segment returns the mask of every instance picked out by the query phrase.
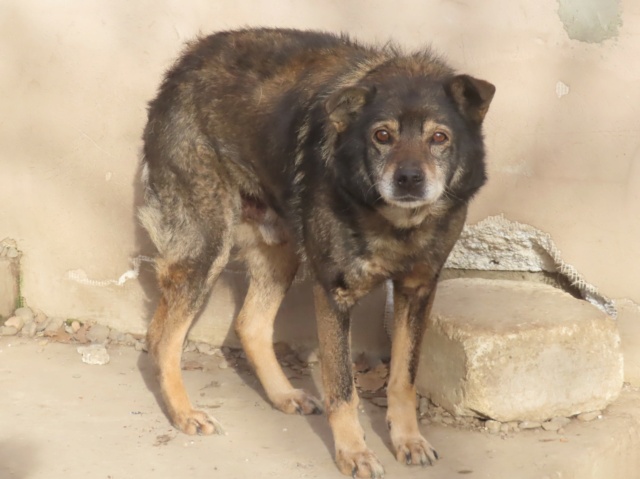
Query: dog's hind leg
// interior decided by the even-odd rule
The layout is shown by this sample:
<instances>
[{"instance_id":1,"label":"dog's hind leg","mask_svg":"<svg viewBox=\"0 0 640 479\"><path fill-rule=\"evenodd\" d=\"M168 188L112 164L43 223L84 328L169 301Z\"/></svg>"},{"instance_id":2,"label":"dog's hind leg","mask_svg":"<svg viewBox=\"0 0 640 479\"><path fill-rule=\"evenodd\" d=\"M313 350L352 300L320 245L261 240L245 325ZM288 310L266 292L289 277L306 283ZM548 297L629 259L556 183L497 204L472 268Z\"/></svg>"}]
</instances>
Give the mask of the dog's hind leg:
<instances>
[{"instance_id":1,"label":"dog's hind leg","mask_svg":"<svg viewBox=\"0 0 640 479\"><path fill-rule=\"evenodd\" d=\"M197 211L203 217L194 221L195 214L191 211L195 202L181 201L172 205L173 214L166 211L162 215L160 205L155 196L149 195L148 205L141 213L141 219L159 246L160 256L156 262L157 276L161 292L159 304L148 329L147 336L148 348L157 366L162 395L167 414L174 425L186 434L209 434L222 432L220 425L204 412L193 408L186 392L181 373L181 359L183 344L187 333L195 317L201 308L213 284L227 263L233 242L232 229L234 212L231 197L221 193L216 200L198 204Z\"/></svg>"},{"instance_id":2,"label":"dog's hind leg","mask_svg":"<svg viewBox=\"0 0 640 479\"><path fill-rule=\"evenodd\" d=\"M244 350L269 398L274 406L285 413L318 414L322 412L321 402L303 390L293 388L278 362L273 347L273 324L280 305L295 276L298 266L298 261L289 243L275 244L270 245L258 240L243 253L250 281L246 298L235 324L235 330L241 340Z\"/></svg>"}]
</instances>

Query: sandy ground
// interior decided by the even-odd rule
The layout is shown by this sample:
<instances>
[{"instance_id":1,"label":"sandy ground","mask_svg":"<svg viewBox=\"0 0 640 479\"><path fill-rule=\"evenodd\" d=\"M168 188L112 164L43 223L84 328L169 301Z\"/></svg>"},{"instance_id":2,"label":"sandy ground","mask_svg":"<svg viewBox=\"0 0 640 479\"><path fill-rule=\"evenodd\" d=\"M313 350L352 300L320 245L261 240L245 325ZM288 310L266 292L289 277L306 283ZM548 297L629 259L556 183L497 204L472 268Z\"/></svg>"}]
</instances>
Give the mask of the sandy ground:
<instances>
[{"instance_id":1,"label":"sandy ground","mask_svg":"<svg viewBox=\"0 0 640 479\"><path fill-rule=\"evenodd\" d=\"M0 479L112 479L179 478L341 478L332 461L330 430L324 416L288 416L271 408L265 400L254 377L243 365L219 369L220 358L192 353L190 366L204 368L184 371L185 380L192 399L223 423L228 435L209 437L192 437L179 433L170 426L156 399L157 390L148 356L129 347L109 346L111 361L108 365L93 366L83 363L74 345L15 337L0 338ZM631 441L637 447L640 394L628 390L614 407L609 408L604 419L588 423L572 422L562 434L543 431L522 431L505 438L478 431L467 431L436 424L425 427L423 433L438 450L442 458L434 467L407 467L394 461L384 424L385 409L363 400L361 418L370 446L385 465L387 478L449 479L466 477L476 479L593 478L594 460L602 462L614 453L616 463L624 462L624 450L620 445ZM314 374L291 379L295 384L317 392ZM622 473L608 478L633 477Z\"/></svg>"}]
</instances>

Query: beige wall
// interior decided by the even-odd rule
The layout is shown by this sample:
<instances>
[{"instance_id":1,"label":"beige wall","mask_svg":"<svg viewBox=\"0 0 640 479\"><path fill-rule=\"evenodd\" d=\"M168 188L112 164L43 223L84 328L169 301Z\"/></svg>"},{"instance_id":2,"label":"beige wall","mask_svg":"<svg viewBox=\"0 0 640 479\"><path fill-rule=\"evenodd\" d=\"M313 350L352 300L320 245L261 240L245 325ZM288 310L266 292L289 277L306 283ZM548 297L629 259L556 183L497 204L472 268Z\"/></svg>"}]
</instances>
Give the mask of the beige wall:
<instances>
[{"instance_id":1,"label":"beige wall","mask_svg":"<svg viewBox=\"0 0 640 479\"><path fill-rule=\"evenodd\" d=\"M499 89L486 123L490 182L471 207L471 223L498 213L550 233L565 258L606 295L640 302L640 64L640 3L636 0L503 0L473 1L399 0L391 3L377 0L147 1L72 1L4 0L0 5L0 238L14 237L23 253L23 293L29 304L51 315L99 320L120 329L143 332L155 295L149 268L144 266L142 276L119 285L88 285L68 278L70 270L94 280L115 280L132 267L129 259L152 251L134 219L134 203L140 200L136 167L147 101L153 96L162 74L185 42L199 33L251 25L283 26L345 31L364 41L384 41L392 37L409 48L431 42L456 68L493 81ZM227 321L199 325L195 332L206 338L225 336L242 276L228 273L209 306L207 316L216 315ZM302 292L284 307L300 317L310 315L305 287L295 286ZM561 97L556 90L560 81L569 91ZM370 308L380 311L379 299L373 299ZM601 16L588 15L594 7Z\"/></svg>"}]
</instances>

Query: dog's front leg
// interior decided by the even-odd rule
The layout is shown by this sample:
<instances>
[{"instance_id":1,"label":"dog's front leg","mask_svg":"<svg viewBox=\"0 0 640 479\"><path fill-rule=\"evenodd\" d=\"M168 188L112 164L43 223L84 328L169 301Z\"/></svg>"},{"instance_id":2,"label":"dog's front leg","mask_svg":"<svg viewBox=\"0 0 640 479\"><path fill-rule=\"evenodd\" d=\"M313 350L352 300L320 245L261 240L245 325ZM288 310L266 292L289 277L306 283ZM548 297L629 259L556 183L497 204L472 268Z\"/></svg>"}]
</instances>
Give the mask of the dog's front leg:
<instances>
[{"instance_id":1,"label":"dog's front leg","mask_svg":"<svg viewBox=\"0 0 640 479\"><path fill-rule=\"evenodd\" d=\"M315 285L314 292L322 371L326 410L333 435L335 447L335 459L338 467L342 473L353 477L372 478L381 478L384 474L384 469L373 453L368 448L365 442L364 433L358 418L358 396L353 379L350 346L350 307L344 306L334 298L329 298L325 289L319 285Z\"/></svg>"},{"instance_id":2,"label":"dog's front leg","mask_svg":"<svg viewBox=\"0 0 640 479\"><path fill-rule=\"evenodd\" d=\"M424 264L413 269L411 274L401 280L394 281L394 321L390 375L387 391L388 395L388 404L387 421L397 460L407 464L431 465L438 457L437 453L419 432L416 414L416 393L415 382L422 340L436 289L436 275Z\"/></svg>"}]
</instances>

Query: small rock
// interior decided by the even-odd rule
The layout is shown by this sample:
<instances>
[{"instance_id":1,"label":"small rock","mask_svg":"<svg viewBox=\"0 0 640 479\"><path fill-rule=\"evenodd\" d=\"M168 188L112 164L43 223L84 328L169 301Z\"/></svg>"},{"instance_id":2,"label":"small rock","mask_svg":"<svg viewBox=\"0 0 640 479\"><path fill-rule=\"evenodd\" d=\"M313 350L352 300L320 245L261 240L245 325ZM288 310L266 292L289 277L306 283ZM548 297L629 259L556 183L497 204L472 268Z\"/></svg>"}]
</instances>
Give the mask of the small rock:
<instances>
[{"instance_id":1,"label":"small rock","mask_svg":"<svg viewBox=\"0 0 640 479\"><path fill-rule=\"evenodd\" d=\"M519 430L519 423L516 421L512 421L508 423L510 431L515 432Z\"/></svg>"},{"instance_id":2,"label":"small rock","mask_svg":"<svg viewBox=\"0 0 640 479\"><path fill-rule=\"evenodd\" d=\"M217 357L222 358L224 357L224 355L221 349L217 348L216 347L213 351L213 355Z\"/></svg>"},{"instance_id":3,"label":"small rock","mask_svg":"<svg viewBox=\"0 0 640 479\"><path fill-rule=\"evenodd\" d=\"M87 333L87 339L93 343L104 343L108 340L110 332L110 328L104 325L100 324L95 324L90 327Z\"/></svg>"},{"instance_id":4,"label":"small rock","mask_svg":"<svg viewBox=\"0 0 640 479\"><path fill-rule=\"evenodd\" d=\"M82 354L82 361L87 364L94 365L102 365L106 364L110 361L110 357L104 345L98 344L94 344L87 346L81 346L77 348L78 353Z\"/></svg>"},{"instance_id":5,"label":"small rock","mask_svg":"<svg viewBox=\"0 0 640 479\"><path fill-rule=\"evenodd\" d=\"M419 412L420 416L426 415L429 409L429 403L426 397L421 397L419 401Z\"/></svg>"},{"instance_id":6,"label":"small rock","mask_svg":"<svg viewBox=\"0 0 640 479\"><path fill-rule=\"evenodd\" d=\"M16 328L12 326L1 326L0 329L0 336L12 336L17 334L18 332L17 328Z\"/></svg>"},{"instance_id":7,"label":"small rock","mask_svg":"<svg viewBox=\"0 0 640 479\"><path fill-rule=\"evenodd\" d=\"M15 316L11 317L5 321L4 326L10 327L14 327L17 331L20 331L23 327L25 323L25 319L22 318L24 317L18 316ZM34 319L32 318L27 321L31 321Z\"/></svg>"},{"instance_id":8,"label":"small rock","mask_svg":"<svg viewBox=\"0 0 640 479\"><path fill-rule=\"evenodd\" d=\"M46 314L40 310L39 310L35 313L35 317L34 318L37 323L40 324L46 321L48 318Z\"/></svg>"},{"instance_id":9,"label":"small rock","mask_svg":"<svg viewBox=\"0 0 640 479\"><path fill-rule=\"evenodd\" d=\"M69 334L71 335L75 333L74 332L71 325L66 323L64 325L64 331Z\"/></svg>"},{"instance_id":10,"label":"small rock","mask_svg":"<svg viewBox=\"0 0 640 479\"><path fill-rule=\"evenodd\" d=\"M488 420L485 422L485 426L488 432L492 434L497 434L500 432L501 426L502 425L500 422L493 420Z\"/></svg>"},{"instance_id":11,"label":"small rock","mask_svg":"<svg viewBox=\"0 0 640 479\"><path fill-rule=\"evenodd\" d=\"M81 326L80 322L76 320L73 320L71 324L71 329L73 333L77 333L80 330Z\"/></svg>"},{"instance_id":12,"label":"small rock","mask_svg":"<svg viewBox=\"0 0 640 479\"><path fill-rule=\"evenodd\" d=\"M37 322L37 319L36 322L36 329L37 333L39 333L45 331L51 321L51 319L50 318L46 318L45 320L41 322Z\"/></svg>"},{"instance_id":13,"label":"small rock","mask_svg":"<svg viewBox=\"0 0 640 479\"><path fill-rule=\"evenodd\" d=\"M506 434L510 432L511 430L511 429L508 423L502 423L500 427L500 432Z\"/></svg>"},{"instance_id":14,"label":"small rock","mask_svg":"<svg viewBox=\"0 0 640 479\"><path fill-rule=\"evenodd\" d=\"M231 350L229 347L225 346L221 348L222 352L225 356L230 354Z\"/></svg>"},{"instance_id":15,"label":"small rock","mask_svg":"<svg viewBox=\"0 0 640 479\"><path fill-rule=\"evenodd\" d=\"M33 337L36 335L37 331L38 324L34 321L32 321L25 325L25 326L22 331L24 335L28 336L29 337Z\"/></svg>"},{"instance_id":16,"label":"small rock","mask_svg":"<svg viewBox=\"0 0 640 479\"><path fill-rule=\"evenodd\" d=\"M147 352L146 343L141 340L138 341L135 341L134 345L134 349L141 352L143 351Z\"/></svg>"},{"instance_id":17,"label":"small rock","mask_svg":"<svg viewBox=\"0 0 640 479\"><path fill-rule=\"evenodd\" d=\"M14 315L23 319L23 321L29 321L34 319L34 314L32 310L28 307L22 307L15 310Z\"/></svg>"},{"instance_id":18,"label":"small rock","mask_svg":"<svg viewBox=\"0 0 640 479\"><path fill-rule=\"evenodd\" d=\"M420 424L427 425L431 424L431 420L427 417L424 417L419 420Z\"/></svg>"},{"instance_id":19,"label":"small rock","mask_svg":"<svg viewBox=\"0 0 640 479\"><path fill-rule=\"evenodd\" d=\"M542 427L542 423L534 421L524 421L519 424L519 428L522 430L532 429L536 429Z\"/></svg>"},{"instance_id":20,"label":"small rock","mask_svg":"<svg viewBox=\"0 0 640 479\"><path fill-rule=\"evenodd\" d=\"M211 345L207 343L196 343L196 348L199 353L209 355L213 354L212 351L213 349Z\"/></svg>"},{"instance_id":21,"label":"small rock","mask_svg":"<svg viewBox=\"0 0 640 479\"><path fill-rule=\"evenodd\" d=\"M449 416L443 416L442 419L442 423L447 425L451 425L455 424L456 420L453 417Z\"/></svg>"},{"instance_id":22,"label":"small rock","mask_svg":"<svg viewBox=\"0 0 640 479\"><path fill-rule=\"evenodd\" d=\"M45 335L54 335L62 326L64 322L65 321L61 318L55 317L57 318L50 318L45 329L44 328Z\"/></svg>"},{"instance_id":23,"label":"small rock","mask_svg":"<svg viewBox=\"0 0 640 479\"><path fill-rule=\"evenodd\" d=\"M589 422L599 418L601 415L601 411L597 410L599 411L595 411L582 413L576 416L577 419L582 422Z\"/></svg>"},{"instance_id":24,"label":"small rock","mask_svg":"<svg viewBox=\"0 0 640 479\"><path fill-rule=\"evenodd\" d=\"M542 428L547 431L557 431L561 428L570 423L570 419L562 417L556 417L542 424Z\"/></svg>"},{"instance_id":25,"label":"small rock","mask_svg":"<svg viewBox=\"0 0 640 479\"><path fill-rule=\"evenodd\" d=\"M218 365L219 369L227 369L228 367L228 363L227 361L223 359Z\"/></svg>"}]
</instances>

